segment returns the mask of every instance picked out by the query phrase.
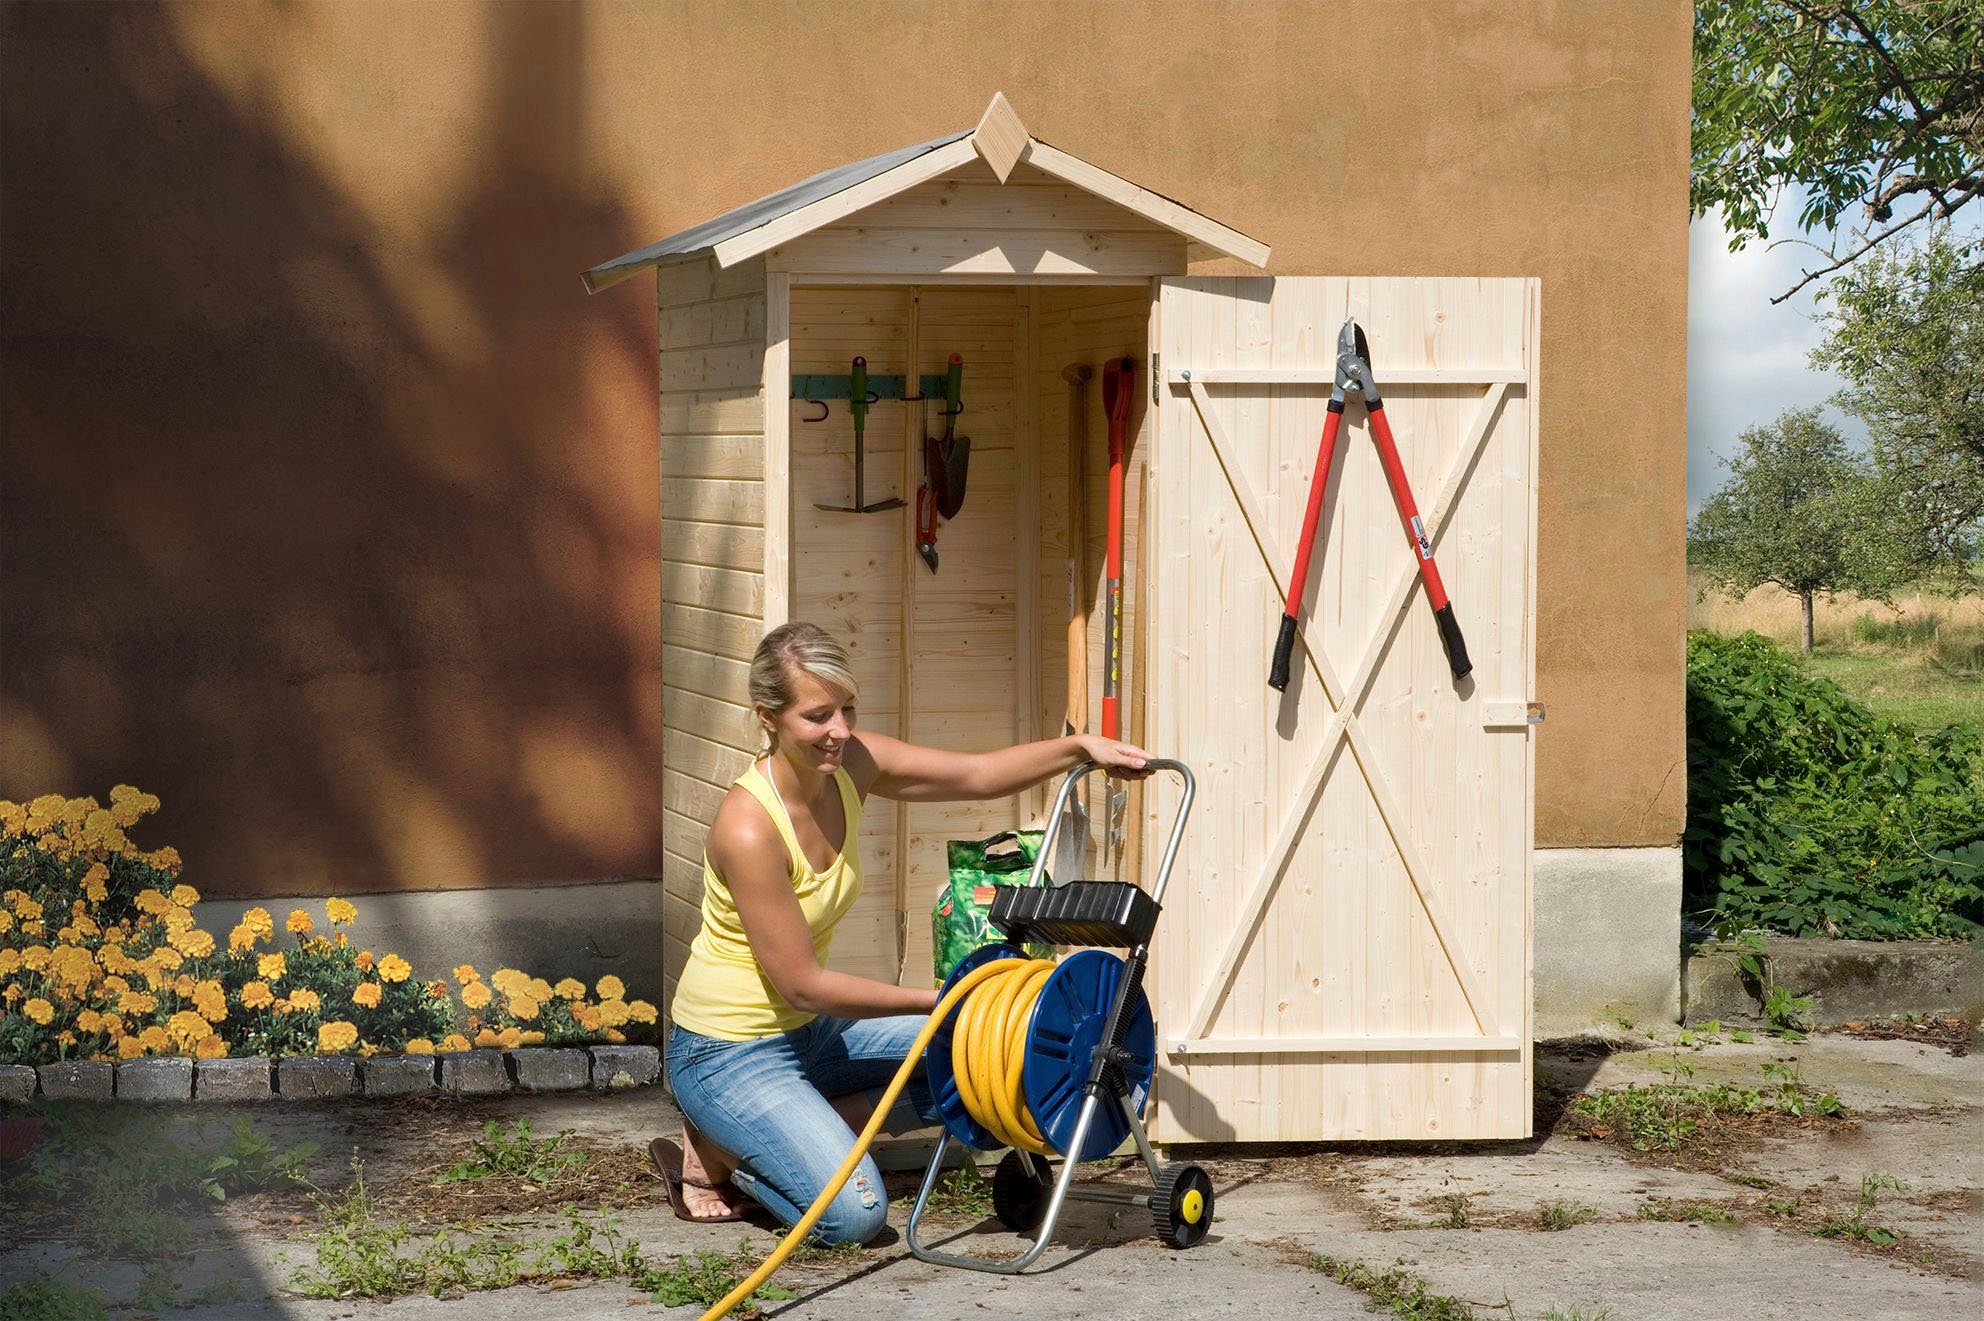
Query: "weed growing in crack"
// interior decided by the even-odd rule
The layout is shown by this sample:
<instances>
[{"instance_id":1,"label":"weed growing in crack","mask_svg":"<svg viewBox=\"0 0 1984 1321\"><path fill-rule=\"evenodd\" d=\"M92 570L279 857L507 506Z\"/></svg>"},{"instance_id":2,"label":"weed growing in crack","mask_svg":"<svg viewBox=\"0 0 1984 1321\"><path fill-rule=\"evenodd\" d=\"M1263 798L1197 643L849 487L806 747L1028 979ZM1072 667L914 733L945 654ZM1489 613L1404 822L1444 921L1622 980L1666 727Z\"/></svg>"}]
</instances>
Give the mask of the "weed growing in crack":
<instances>
[{"instance_id":1,"label":"weed growing in crack","mask_svg":"<svg viewBox=\"0 0 1984 1321\"><path fill-rule=\"evenodd\" d=\"M1775 1186L1774 1181L1767 1177L1742 1171L1725 1171L1721 1176L1729 1181L1757 1190L1765 1190Z\"/></svg>"},{"instance_id":2,"label":"weed growing in crack","mask_svg":"<svg viewBox=\"0 0 1984 1321\"><path fill-rule=\"evenodd\" d=\"M1440 1196L1434 1199L1434 1206L1444 1212L1444 1219L1434 1222L1434 1227L1457 1229L1467 1228L1470 1223L1470 1195L1455 1193Z\"/></svg>"},{"instance_id":3,"label":"weed growing in crack","mask_svg":"<svg viewBox=\"0 0 1984 1321\"><path fill-rule=\"evenodd\" d=\"M482 1138L471 1142L472 1158L450 1166L439 1176L438 1183L472 1181L505 1176L518 1177L542 1184L549 1182L567 1168L586 1161L585 1153L575 1150L560 1150L561 1146L574 1135L573 1130L563 1130L552 1138L533 1139L531 1122L526 1118L516 1120L510 1132L503 1134L495 1121L485 1121Z\"/></svg>"},{"instance_id":4,"label":"weed growing in crack","mask_svg":"<svg viewBox=\"0 0 1984 1321\"><path fill-rule=\"evenodd\" d=\"M1475 1321L1476 1313L1467 1302L1452 1296L1433 1293L1425 1280L1400 1262L1383 1271L1358 1263L1313 1253L1307 1264L1345 1286L1366 1294L1371 1300L1374 1310L1383 1310L1408 1321Z\"/></svg>"},{"instance_id":5,"label":"weed growing in crack","mask_svg":"<svg viewBox=\"0 0 1984 1321\"><path fill-rule=\"evenodd\" d=\"M1596 1209L1587 1204L1573 1200L1559 1200L1540 1205L1536 1224L1541 1231L1552 1232L1565 1230L1597 1220L1598 1216Z\"/></svg>"},{"instance_id":6,"label":"weed growing in crack","mask_svg":"<svg viewBox=\"0 0 1984 1321\"><path fill-rule=\"evenodd\" d=\"M96 1291L65 1284L38 1275L0 1291L0 1315L16 1321L104 1321L108 1314L104 1299Z\"/></svg>"},{"instance_id":7,"label":"weed growing in crack","mask_svg":"<svg viewBox=\"0 0 1984 1321\"><path fill-rule=\"evenodd\" d=\"M948 1171L932 1189L926 1205L927 1210L941 1215L982 1216L991 1214L993 1209L992 1183L981 1175L974 1164Z\"/></svg>"},{"instance_id":8,"label":"weed growing in crack","mask_svg":"<svg viewBox=\"0 0 1984 1321\"><path fill-rule=\"evenodd\" d=\"M1842 1117L1847 1110L1834 1094L1808 1088L1793 1070L1774 1063L1764 1067L1769 1086L1755 1089L1723 1083L1695 1086L1690 1083L1694 1068L1676 1056L1662 1069L1668 1081L1646 1085L1632 1083L1580 1096L1571 1110L1592 1136L1606 1139L1619 1133L1634 1151L1678 1150L1704 1127L1724 1118L1766 1114L1803 1118L1811 1114Z\"/></svg>"},{"instance_id":9,"label":"weed growing in crack","mask_svg":"<svg viewBox=\"0 0 1984 1321\"><path fill-rule=\"evenodd\" d=\"M1883 1174L1864 1175L1854 1210L1845 1218L1830 1218L1810 1232L1821 1237L1841 1237L1865 1241L1882 1247L1898 1242L1899 1235L1887 1228L1866 1223L1866 1216L1874 1209L1881 1191L1904 1191L1907 1185L1895 1177Z\"/></svg>"},{"instance_id":10,"label":"weed growing in crack","mask_svg":"<svg viewBox=\"0 0 1984 1321\"><path fill-rule=\"evenodd\" d=\"M1692 1203L1656 1198L1642 1203L1636 1211L1637 1218L1650 1221L1711 1224L1717 1225L1734 1223L1735 1215L1725 1208L1712 1203Z\"/></svg>"}]
</instances>

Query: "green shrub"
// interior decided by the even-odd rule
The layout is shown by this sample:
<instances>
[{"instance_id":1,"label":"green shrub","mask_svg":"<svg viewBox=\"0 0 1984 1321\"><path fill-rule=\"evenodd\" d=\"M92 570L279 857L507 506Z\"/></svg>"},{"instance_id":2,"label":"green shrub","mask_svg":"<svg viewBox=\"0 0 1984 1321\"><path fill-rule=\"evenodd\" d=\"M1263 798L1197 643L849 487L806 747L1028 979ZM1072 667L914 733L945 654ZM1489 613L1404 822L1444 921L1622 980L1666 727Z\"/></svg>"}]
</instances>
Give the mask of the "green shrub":
<instances>
[{"instance_id":1,"label":"green shrub","mask_svg":"<svg viewBox=\"0 0 1984 1321\"><path fill-rule=\"evenodd\" d=\"M1984 749L1978 730L1960 725L1920 732L1876 715L1760 635L1689 634L1687 686L1689 800L1684 859L1688 903L1726 929L1760 928L1792 934L1877 939L1972 935L1984 921Z\"/></svg>"}]
</instances>

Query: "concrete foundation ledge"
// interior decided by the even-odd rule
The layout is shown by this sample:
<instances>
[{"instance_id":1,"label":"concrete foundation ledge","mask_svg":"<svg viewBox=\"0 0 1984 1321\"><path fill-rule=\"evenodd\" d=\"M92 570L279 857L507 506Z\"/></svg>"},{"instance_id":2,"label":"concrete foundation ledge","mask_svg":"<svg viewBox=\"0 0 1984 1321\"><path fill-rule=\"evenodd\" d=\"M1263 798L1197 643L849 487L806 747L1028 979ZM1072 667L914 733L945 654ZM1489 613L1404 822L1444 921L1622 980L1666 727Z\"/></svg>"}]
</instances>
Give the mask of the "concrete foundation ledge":
<instances>
[{"instance_id":1,"label":"concrete foundation ledge","mask_svg":"<svg viewBox=\"0 0 1984 1321\"><path fill-rule=\"evenodd\" d=\"M1681 850L1677 847L1537 849L1533 865L1534 999L1535 1034L1540 1038L1571 1035L1607 1024L1677 1022L1681 1014L1680 927L1682 884Z\"/></svg>"},{"instance_id":2,"label":"concrete foundation ledge","mask_svg":"<svg viewBox=\"0 0 1984 1321\"><path fill-rule=\"evenodd\" d=\"M1878 942L1772 936L1764 938L1773 981L1794 996L1810 996L1813 1003L1806 1017L1815 1028L1910 1014L1958 1015L1976 1023L1984 1014L1984 943L1935 941ZM1714 1019L1742 1027L1769 1026L1754 988L1737 972L1734 950L1705 946L1691 953L1685 962L1686 1022Z\"/></svg>"}]
</instances>

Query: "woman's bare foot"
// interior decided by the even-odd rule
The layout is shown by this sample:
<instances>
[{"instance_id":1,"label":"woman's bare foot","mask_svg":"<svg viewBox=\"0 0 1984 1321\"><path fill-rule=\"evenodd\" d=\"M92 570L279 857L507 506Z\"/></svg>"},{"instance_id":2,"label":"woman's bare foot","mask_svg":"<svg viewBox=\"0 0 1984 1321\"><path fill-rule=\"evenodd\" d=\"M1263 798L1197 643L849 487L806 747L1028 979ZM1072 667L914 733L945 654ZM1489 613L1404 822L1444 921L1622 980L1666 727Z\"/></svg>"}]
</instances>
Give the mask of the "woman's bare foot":
<instances>
[{"instance_id":1,"label":"woman's bare foot","mask_svg":"<svg viewBox=\"0 0 1984 1321\"><path fill-rule=\"evenodd\" d=\"M737 1162L705 1139L685 1120L681 1144L683 1155L683 1194L685 1205L692 1216L704 1217L728 1214L740 1209L740 1205L718 1190L695 1186L692 1179L714 1184L727 1181Z\"/></svg>"}]
</instances>

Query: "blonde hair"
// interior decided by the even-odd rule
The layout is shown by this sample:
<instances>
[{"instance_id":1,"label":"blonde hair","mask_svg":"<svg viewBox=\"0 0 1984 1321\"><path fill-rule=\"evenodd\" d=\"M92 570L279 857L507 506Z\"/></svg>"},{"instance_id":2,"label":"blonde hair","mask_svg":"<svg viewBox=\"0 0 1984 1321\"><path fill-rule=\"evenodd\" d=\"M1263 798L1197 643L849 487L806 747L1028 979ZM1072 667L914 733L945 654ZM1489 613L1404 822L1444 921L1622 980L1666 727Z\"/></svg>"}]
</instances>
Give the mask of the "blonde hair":
<instances>
[{"instance_id":1,"label":"blonde hair","mask_svg":"<svg viewBox=\"0 0 1984 1321\"><path fill-rule=\"evenodd\" d=\"M795 621L778 626L766 634L756 648L751 666L748 686L751 702L776 717L795 701L794 674L802 671L819 681L854 696L859 692L847 651L823 629L809 622ZM761 756L775 749L775 736L767 730Z\"/></svg>"}]
</instances>

